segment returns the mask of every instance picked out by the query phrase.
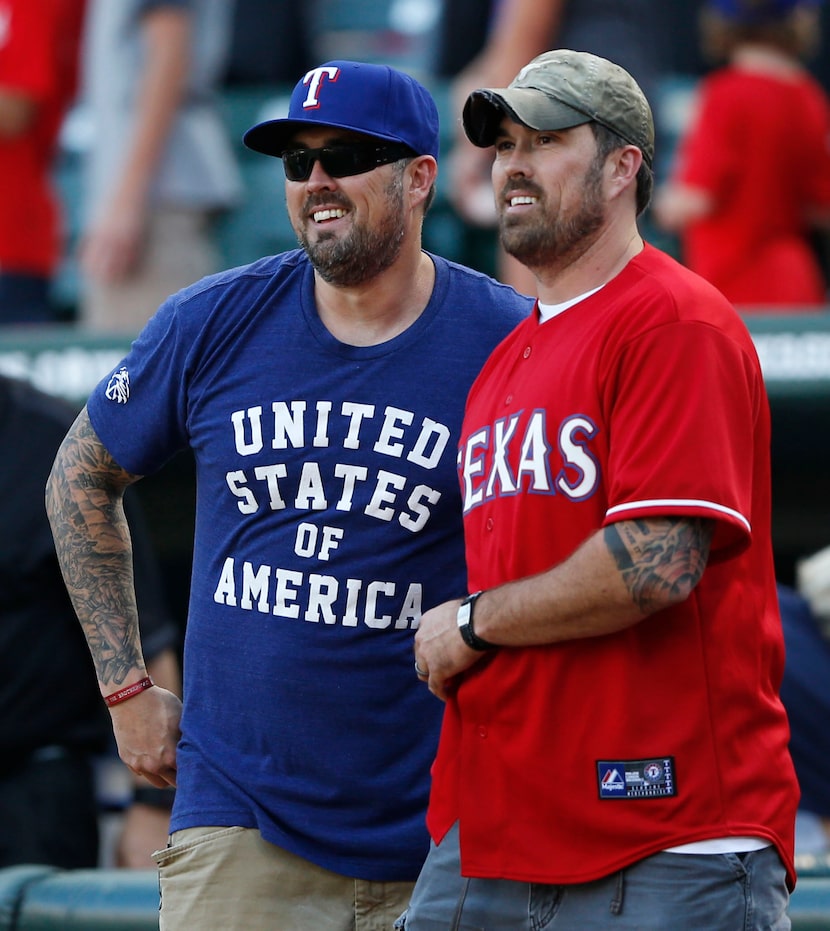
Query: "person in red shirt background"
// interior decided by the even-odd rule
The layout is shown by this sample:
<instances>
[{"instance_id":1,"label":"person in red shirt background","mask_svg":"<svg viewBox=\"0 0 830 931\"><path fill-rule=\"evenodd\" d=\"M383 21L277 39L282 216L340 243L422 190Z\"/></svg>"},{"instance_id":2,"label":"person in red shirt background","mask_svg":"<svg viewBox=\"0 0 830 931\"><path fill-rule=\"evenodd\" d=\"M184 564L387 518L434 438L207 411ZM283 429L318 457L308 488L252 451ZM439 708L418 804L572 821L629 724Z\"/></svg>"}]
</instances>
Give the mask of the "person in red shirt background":
<instances>
[{"instance_id":1,"label":"person in red shirt background","mask_svg":"<svg viewBox=\"0 0 830 931\"><path fill-rule=\"evenodd\" d=\"M669 181L657 194L653 215L659 227L678 234L684 263L719 288L733 304L758 310L812 310L828 302L827 286L812 231L830 228L830 103L824 90L801 63L812 55L818 34L818 0L711 0L703 10L702 31L704 45L711 57L727 62L703 79L690 125L680 142Z\"/></svg>"},{"instance_id":2,"label":"person in red shirt background","mask_svg":"<svg viewBox=\"0 0 830 931\"><path fill-rule=\"evenodd\" d=\"M76 95L79 52L85 5L83 0L0 0L0 173L5 183L0 205L0 324L51 322L58 317L50 298L50 285L61 256L62 236L60 201L51 181L51 170L63 117Z\"/></svg>"}]
</instances>

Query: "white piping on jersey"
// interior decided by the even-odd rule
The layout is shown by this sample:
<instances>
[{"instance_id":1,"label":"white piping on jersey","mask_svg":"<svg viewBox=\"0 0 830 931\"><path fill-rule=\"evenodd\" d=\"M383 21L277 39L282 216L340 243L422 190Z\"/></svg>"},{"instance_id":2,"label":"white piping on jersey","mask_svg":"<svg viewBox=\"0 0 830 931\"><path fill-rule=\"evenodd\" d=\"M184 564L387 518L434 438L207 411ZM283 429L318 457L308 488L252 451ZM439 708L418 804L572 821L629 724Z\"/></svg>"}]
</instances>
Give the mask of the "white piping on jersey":
<instances>
[{"instance_id":1,"label":"white piping on jersey","mask_svg":"<svg viewBox=\"0 0 830 931\"><path fill-rule=\"evenodd\" d=\"M626 503L609 508L606 513L606 517L625 512L646 507L659 507L663 508L682 507L694 507L717 511L735 518L751 533L751 523L739 512L713 502L695 499L653 499Z\"/></svg>"}]
</instances>

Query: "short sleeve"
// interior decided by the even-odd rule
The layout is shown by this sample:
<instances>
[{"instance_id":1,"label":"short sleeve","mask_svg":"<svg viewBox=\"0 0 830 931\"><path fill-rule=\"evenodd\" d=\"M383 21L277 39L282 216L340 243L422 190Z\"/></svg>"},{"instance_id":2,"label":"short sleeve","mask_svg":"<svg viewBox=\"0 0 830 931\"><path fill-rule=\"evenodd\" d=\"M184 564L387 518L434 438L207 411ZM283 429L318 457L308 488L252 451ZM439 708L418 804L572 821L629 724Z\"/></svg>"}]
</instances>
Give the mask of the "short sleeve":
<instances>
[{"instance_id":1,"label":"short sleeve","mask_svg":"<svg viewBox=\"0 0 830 931\"><path fill-rule=\"evenodd\" d=\"M622 351L616 370L609 376L606 402L610 408L611 453L609 463L609 522L629 517L665 514L686 514L719 520L716 544L726 545L749 535L751 529L754 456L748 453L763 439L758 435L758 424L766 422L759 407L767 403L757 362L742 345L713 327L701 322L682 322L657 327L638 337Z\"/></svg>"},{"instance_id":2,"label":"short sleeve","mask_svg":"<svg viewBox=\"0 0 830 931\"><path fill-rule=\"evenodd\" d=\"M87 403L91 423L103 444L121 467L137 475L152 474L187 445L187 357L190 340L184 335L174 296L166 302L144 328L127 355L94 389Z\"/></svg>"}]
</instances>

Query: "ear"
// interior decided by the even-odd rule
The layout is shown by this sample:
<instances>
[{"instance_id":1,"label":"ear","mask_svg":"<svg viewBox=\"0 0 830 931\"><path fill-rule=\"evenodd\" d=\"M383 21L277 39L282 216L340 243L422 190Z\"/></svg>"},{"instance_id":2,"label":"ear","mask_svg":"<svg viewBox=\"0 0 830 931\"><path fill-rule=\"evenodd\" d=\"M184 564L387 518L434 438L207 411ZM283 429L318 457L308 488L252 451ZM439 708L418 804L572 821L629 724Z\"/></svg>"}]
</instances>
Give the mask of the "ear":
<instances>
[{"instance_id":1,"label":"ear","mask_svg":"<svg viewBox=\"0 0 830 931\"><path fill-rule=\"evenodd\" d=\"M611 187L612 196L618 195L630 187L632 191L636 189L636 178L643 161L643 156L640 149L632 145L627 145L610 153L606 165L608 172L608 180Z\"/></svg>"},{"instance_id":2,"label":"ear","mask_svg":"<svg viewBox=\"0 0 830 931\"><path fill-rule=\"evenodd\" d=\"M414 158L408 167L408 172L411 180L409 193L412 205L415 206L425 201L436 182L438 167L434 156L424 155Z\"/></svg>"}]
</instances>

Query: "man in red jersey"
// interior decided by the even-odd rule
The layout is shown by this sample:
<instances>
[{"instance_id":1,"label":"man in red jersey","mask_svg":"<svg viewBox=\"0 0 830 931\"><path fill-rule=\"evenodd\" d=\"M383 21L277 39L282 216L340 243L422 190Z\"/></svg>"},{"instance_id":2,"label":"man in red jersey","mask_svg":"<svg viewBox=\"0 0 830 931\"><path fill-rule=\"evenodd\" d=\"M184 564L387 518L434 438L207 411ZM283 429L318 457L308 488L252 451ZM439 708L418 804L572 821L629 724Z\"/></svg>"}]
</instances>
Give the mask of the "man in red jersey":
<instances>
[{"instance_id":1,"label":"man in red jersey","mask_svg":"<svg viewBox=\"0 0 830 931\"><path fill-rule=\"evenodd\" d=\"M774 579L770 526L769 408L751 336L733 307L708 283L640 239L636 219L651 198L654 137L651 110L640 88L623 68L588 53L558 50L537 57L505 88L476 90L464 105L464 128L475 145L495 147L493 178L503 244L537 276L538 309L495 349L470 391L461 437L459 459L471 595L425 612L416 639L416 671L446 703L428 818L433 843L407 913L397 923L408 931L555 929L641 931L786 928L798 788L788 749L788 723L778 694L783 667L783 640Z\"/></svg>"}]
</instances>

